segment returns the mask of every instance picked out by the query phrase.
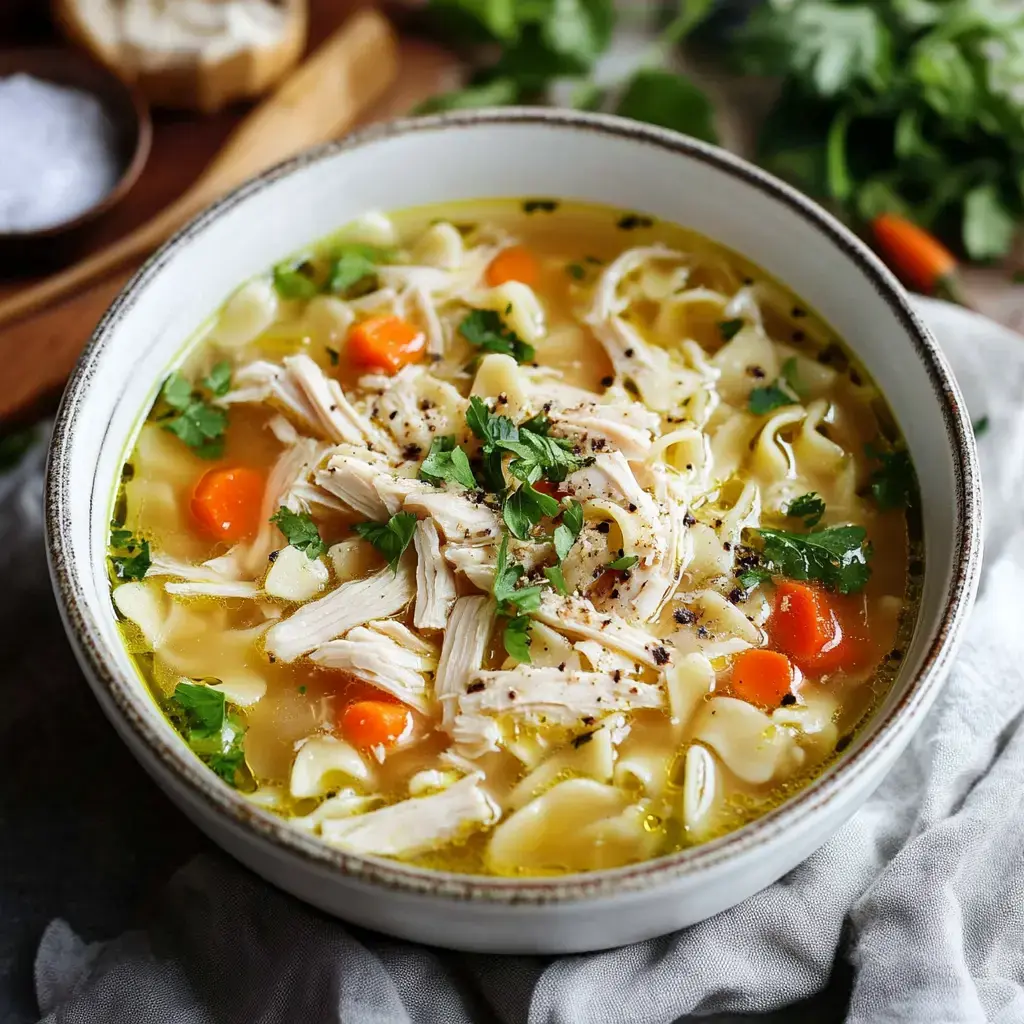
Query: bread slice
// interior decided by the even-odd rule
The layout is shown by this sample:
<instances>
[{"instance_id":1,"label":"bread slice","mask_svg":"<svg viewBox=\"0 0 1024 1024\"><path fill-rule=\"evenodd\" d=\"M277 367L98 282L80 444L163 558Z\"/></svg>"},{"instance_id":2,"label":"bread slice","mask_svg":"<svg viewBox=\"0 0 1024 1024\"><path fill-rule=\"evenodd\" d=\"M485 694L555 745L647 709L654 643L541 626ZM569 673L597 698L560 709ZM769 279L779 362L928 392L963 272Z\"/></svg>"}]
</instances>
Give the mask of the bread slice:
<instances>
[{"instance_id":1,"label":"bread slice","mask_svg":"<svg viewBox=\"0 0 1024 1024\"><path fill-rule=\"evenodd\" d=\"M257 96L271 89L297 62L305 47L308 17L307 0L53 0L54 17L66 35L127 81L136 84L154 106L214 112L232 102Z\"/></svg>"}]
</instances>

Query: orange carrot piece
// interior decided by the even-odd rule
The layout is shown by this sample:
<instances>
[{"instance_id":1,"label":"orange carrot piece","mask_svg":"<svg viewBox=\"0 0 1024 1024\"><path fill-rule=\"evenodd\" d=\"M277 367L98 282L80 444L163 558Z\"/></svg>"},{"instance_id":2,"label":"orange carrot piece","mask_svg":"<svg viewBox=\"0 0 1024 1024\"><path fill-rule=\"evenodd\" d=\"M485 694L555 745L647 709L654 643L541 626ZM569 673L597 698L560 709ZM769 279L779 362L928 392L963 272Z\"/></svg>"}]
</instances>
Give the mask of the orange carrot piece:
<instances>
[{"instance_id":1,"label":"orange carrot piece","mask_svg":"<svg viewBox=\"0 0 1024 1024\"><path fill-rule=\"evenodd\" d=\"M793 680L793 668L786 655L776 651L760 648L743 651L733 661L732 689L736 696L750 703L766 709L778 707L786 695L790 693Z\"/></svg>"},{"instance_id":2,"label":"orange carrot piece","mask_svg":"<svg viewBox=\"0 0 1024 1024\"><path fill-rule=\"evenodd\" d=\"M362 750L379 746L391 748L411 725L411 715L408 709L399 704L376 700L365 700L350 704L342 712L339 725L346 740Z\"/></svg>"},{"instance_id":3,"label":"orange carrot piece","mask_svg":"<svg viewBox=\"0 0 1024 1024\"><path fill-rule=\"evenodd\" d=\"M395 374L404 366L421 360L426 351L426 338L424 332L413 324L397 316L391 315L382 315L368 318L354 325L348 334L346 351L350 360L358 366L382 371L389 374Z\"/></svg>"},{"instance_id":4,"label":"orange carrot piece","mask_svg":"<svg viewBox=\"0 0 1024 1024\"><path fill-rule=\"evenodd\" d=\"M873 232L879 249L889 264L911 287L929 293L944 287L949 288L953 281L957 267L956 259L948 249L926 231L902 217L891 213L885 213L876 217L872 223Z\"/></svg>"},{"instance_id":5,"label":"orange carrot piece","mask_svg":"<svg viewBox=\"0 0 1024 1024\"><path fill-rule=\"evenodd\" d=\"M769 631L775 646L799 661L817 656L827 647L835 641L839 626L826 594L822 591L806 584L790 581L782 581L777 585L773 612L769 622Z\"/></svg>"},{"instance_id":6,"label":"orange carrot piece","mask_svg":"<svg viewBox=\"0 0 1024 1024\"><path fill-rule=\"evenodd\" d=\"M493 288L510 281L517 281L530 286L536 285L539 275L539 264L531 252L523 246L513 246L504 249L491 261L486 270L486 281Z\"/></svg>"},{"instance_id":7,"label":"orange carrot piece","mask_svg":"<svg viewBox=\"0 0 1024 1024\"><path fill-rule=\"evenodd\" d=\"M264 474L256 470L243 467L213 469L204 474L195 486L191 501L191 510L194 520L204 533L219 540L233 543L253 536L258 530L265 484Z\"/></svg>"}]
</instances>

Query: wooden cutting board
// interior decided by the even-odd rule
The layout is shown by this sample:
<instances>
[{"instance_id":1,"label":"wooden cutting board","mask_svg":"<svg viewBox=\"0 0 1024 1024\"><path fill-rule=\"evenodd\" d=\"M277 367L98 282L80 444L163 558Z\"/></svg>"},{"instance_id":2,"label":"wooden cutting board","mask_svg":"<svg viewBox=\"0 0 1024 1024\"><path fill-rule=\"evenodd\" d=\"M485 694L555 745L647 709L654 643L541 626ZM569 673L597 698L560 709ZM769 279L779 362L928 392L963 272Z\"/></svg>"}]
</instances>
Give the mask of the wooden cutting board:
<instances>
[{"instance_id":1,"label":"wooden cutting board","mask_svg":"<svg viewBox=\"0 0 1024 1024\"><path fill-rule=\"evenodd\" d=\"M130 268L54 307L0 329L0 433L51 412L78 355L98 321L134 269ZM180 195L194 181L247 111L242 107L208 117L155 113L153 149L141 178L125 199L98 223L87 239L85 252L99 248L139 225ZM438 47L412 39L401 40L399 76L392 88L362 119L362 125L407 113L422 100L457 83L459 71L454 57ZM358 0L312 0L309 48L315 48L358 7L365 5ZM26 281L0 281L0 298L25 285Z\"/></svg>"}]
</instances>

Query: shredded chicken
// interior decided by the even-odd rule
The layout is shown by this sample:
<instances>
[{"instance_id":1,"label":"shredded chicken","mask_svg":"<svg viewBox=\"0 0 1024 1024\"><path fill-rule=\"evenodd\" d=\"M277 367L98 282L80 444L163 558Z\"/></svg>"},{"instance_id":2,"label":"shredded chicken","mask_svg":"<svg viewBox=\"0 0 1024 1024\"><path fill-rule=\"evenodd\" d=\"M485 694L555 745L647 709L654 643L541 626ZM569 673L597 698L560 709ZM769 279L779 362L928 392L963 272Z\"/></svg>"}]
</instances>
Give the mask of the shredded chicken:
<instances>
[{"instance_id":1,"label":"shredded chicken","mask_svg":"<svg viewBox=\"0 0 1024 1024\"><path fill-rule=\"evenodd\" d=\"M449 617L434 683L435 696L441 704L442 727L450 732L455 718L457 699L464 691L471 673L480 668L489 642L494 622L493 608L490 599L482 596L458 598Z\"/></svg>"},{"instance_id":2,"label":"shredded chicken","mask_svg":"<svg viewBox=\"0 0 1024 1024\"><path fill-rule=\"evenodd\" d=\"M394 636L386 635L373 627L378 624L374 623L370 627L358 626L352 629L341 639L333 640L316 648L310 655L311 660L325 668L343 670L383 690L425 715L429 712L431 702L425 675L435 669L438 660L429 647L427 652L409 647Z\"/></svg>"},{"instance_id":3,"label":"shredded chicken","mask_svg":"<svg viewBox=\"0 0 1024 1024\"><path fill-rule=\"evenodd\" d=\"M417 629L444 629L457 596L455 576L442 555L439 534L433 520L426 519L418 521L414 537L414 542L417 559L416 578L416 599L413 622Z\"/></svg>"},{"instance_id":4,"label":"shredded chicken","mask_svg":"<svg viewBox=\"0 0 1024 1024\"><path fill-rule=\"evenodd\" d=\"M410 856L442 846L497 821L500 816L500 808L480 785L480 775L465 778L438 793L429 796L412 798L375 811L338 820L325 820L320 829L325 840L355 853L394 856Z\"/></svg>"},{"instance_id":5,"label":"shredded chicken","mask_svg":"<svg viewBox=\"0 0 1024 1024\"><path fill-rule=\"evenodd\" d=\"M288 618L274 624L267 633L266 650L271 656L286 662L290 662L356 627L374 619L387 617L402 611L415 596L414 571L409 558L403 558L395 572L385 569L365 579L348 582L318 600L305 605Z\"/></svg>"}]
</instances>

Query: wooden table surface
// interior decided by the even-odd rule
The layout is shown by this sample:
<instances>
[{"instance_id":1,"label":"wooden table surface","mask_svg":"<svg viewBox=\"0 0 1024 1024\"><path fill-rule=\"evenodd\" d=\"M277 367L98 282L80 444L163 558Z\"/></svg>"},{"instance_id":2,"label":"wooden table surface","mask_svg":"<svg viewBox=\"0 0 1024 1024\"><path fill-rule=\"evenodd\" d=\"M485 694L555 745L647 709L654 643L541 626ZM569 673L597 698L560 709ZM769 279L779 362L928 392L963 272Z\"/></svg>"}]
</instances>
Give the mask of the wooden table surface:
<instances>
[{"instance_id":1,"label":"wooden table surface","mask_svg":"<svg viewBox=\"0 0 1024 1024\"><path fill-rule=\"evenodd\" d=\"M0 431L51 411L76 354L128 275L127 271L59 305L0 330L0 363L4 368L0 398ZM193 182L249 108L236 107L208 117L166 112L155 112L153 149L140 179L128 196L89 231L85 250L100 247L145 221L184 191ZM459 80L458 64L450 54L427 42L406 38L401 43L401 71L391 91L364 117L362 124L403 114L426 96L453 86ZM966 275L976 305L988 315L1016 329L1024 329L1024 287L1013 285L1003 269L970 269ZM310 48L315 47L357 7L366 5L363 0L311 0ZM53 34L37 4L30 15L8 23L0 15L0 43L53 44ZM40 392L33 387L38 367L45 366L47 386ZM0 281L0 298L25 281Z\"/></svg>"},{"instance_id":2,"label":"wooden table surface","mask_svg":"<svg viewBox=\"0 0 1024 1024\"><path fill-rule=\"evenodd\" d=\"M4 366L0 400L0 426L8 429L52 410L78 351L129 274L131 268L63 303L0 330L0 365ZM97 222L86 237L83 253L103 246L150 218L190 186L249 108L240 105L208 117L169 112L154 112L154 134L151 154L139 181L123 201ZM399 116L430 95L454 86L460 77L456 60L439 47L414 39L402 39L399 78L385 96L362 118L362 124ZM369 5L361 0L311 0L309 49L314 48L359 7ZM16 33L11 25L0 20L0 43L53 44L55 36L44 18L23 18ZM35 394L32 382L40 365L46 367L48 387ZM0 298L26 283L25 279L0 281Z\"/></svg>"}]
</instances>

